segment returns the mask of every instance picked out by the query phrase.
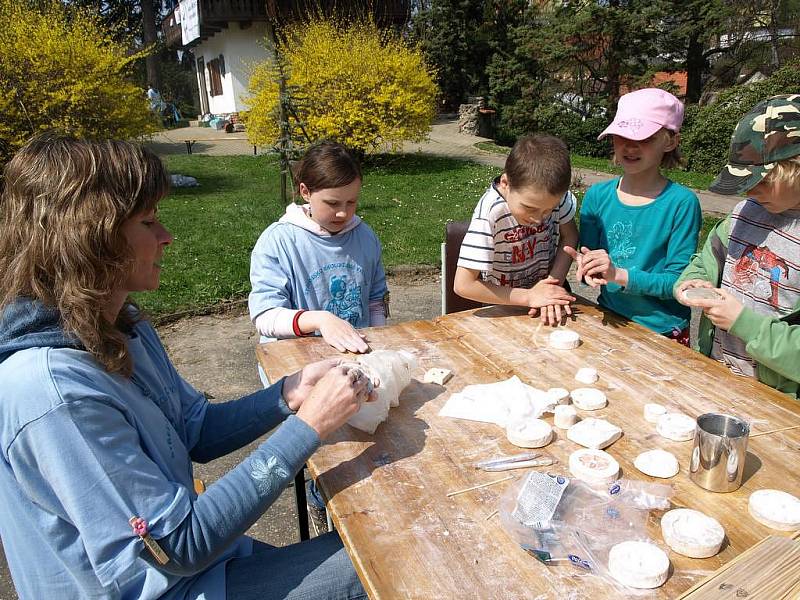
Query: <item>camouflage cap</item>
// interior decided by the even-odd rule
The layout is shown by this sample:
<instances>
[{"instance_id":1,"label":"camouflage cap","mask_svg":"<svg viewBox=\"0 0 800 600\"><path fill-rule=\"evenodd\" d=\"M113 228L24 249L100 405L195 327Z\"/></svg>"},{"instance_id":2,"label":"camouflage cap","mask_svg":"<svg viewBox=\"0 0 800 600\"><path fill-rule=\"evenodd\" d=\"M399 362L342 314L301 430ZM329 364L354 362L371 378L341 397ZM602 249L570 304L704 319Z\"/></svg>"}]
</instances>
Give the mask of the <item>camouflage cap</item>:
<instances>
[{"instance_id":1,"label":"camouflage cap","mask_svg":"<svg viewBox=\"0 0 800 600\"><path fill-rule=\"evenodd\" d=\"M751 189L765 177L777 162L800 154L800 94L776 96L761 102L748 112L738 123L732 137L728 163L709 188L713 192L730 195L743 193Z\"/></svg>"}]
</instances>

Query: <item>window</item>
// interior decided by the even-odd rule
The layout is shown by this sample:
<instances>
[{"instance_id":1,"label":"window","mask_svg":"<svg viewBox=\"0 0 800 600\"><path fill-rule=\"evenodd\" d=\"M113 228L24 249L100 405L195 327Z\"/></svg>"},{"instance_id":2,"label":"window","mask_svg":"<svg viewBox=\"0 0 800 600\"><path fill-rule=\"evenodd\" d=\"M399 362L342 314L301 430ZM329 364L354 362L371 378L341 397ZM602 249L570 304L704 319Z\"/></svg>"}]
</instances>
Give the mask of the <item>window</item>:
<instances>
[{"instance_id":1,"label":"window","mask_svg":"<svg viewBox=\"0 0 800 600\"><path fill-rule=\"evenodd\" d=\"M218 58L208 61L207 66L210 83L210 95L214 96L223 95L222 79L220 65L220 61Z\"/></svg>"}]
</instances>

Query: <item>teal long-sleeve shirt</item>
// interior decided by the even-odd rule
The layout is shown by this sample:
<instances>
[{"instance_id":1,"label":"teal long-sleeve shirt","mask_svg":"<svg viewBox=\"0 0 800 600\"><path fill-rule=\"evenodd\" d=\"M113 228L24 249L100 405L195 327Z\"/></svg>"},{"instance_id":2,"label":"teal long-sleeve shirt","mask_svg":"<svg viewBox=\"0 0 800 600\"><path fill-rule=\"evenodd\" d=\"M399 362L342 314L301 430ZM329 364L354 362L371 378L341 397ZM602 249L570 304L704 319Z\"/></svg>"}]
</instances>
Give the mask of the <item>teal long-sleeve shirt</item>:
<instances>
[{"instance_id":1,"label":"teal long-sleeve shirt","mask_svg":"<svg viewBox=\"0 0 800 600\"><path fill-rule=\"evenodd\" d=\"M628 270L629 284L624 288L613 283L603 287L598 304L661 334L687 327L690 319L690 309L673 300L672 287L696 250L702 221L702 215L698 198L693 191L679 184L668 182L663 191L650 203L642 206L632 206L621 203L617 192L619 177L590 186L583 200L580 216L580 244L591 249L605 249L615 266Z\"/></svg>"}]
</instances>

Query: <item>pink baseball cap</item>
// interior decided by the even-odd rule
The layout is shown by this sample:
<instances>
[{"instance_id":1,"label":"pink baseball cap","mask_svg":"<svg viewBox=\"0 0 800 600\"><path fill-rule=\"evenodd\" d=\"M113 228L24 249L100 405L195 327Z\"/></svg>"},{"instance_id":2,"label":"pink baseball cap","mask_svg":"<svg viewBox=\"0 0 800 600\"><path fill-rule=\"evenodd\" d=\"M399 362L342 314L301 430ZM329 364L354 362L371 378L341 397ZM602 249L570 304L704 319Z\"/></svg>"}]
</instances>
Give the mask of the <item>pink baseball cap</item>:
<instances>
[{"instance_id":1,"label":"pink baseball cap","mask_svg":"<svg viewBox=\"0 0 800 600\"><path fill-rule=\"evenodd\" d=\"M598 136L598 140L610 134L618 135L624 138L639 141L650 137L663 127L677 133L682 125L684 113L683 103L673 95L666 91L658 88L646 88L625 94L619 99L617 111L612 123Z\"/></svg>"}]
</instances>

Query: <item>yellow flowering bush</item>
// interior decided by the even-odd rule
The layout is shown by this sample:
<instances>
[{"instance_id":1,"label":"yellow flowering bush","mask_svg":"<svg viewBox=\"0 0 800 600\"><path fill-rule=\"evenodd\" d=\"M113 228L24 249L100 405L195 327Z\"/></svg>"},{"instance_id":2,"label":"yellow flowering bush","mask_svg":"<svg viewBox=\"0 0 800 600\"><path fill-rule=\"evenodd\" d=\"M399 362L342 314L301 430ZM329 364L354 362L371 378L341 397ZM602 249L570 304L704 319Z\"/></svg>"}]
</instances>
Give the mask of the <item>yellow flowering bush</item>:
<instances>
[{"instance_id":1,"label":"yellow flowering bush","mask_svg":"<svg viewBox=\"0 0 800 600\"><path fill-rule=\"evenodd\" d=\"M327 139L339 142L353 149L367 151L387 146L396 151L404 141L421 141L428 133L435 114L435 102L438 92L432 72L425 63L422 53L394 34L380 30L371 22L344 23L323 19L296 25L288 31L275 50L283 63L288 85L302 126L312 140ZM276 61L269 60L254 66L249 83L249 112L247 122L248 136L252 143L260 145L274 144L279 136L279 70Z\"/></svg>"},{"instance_id":2,"label":"yellow flowering bush","mask_svg":"<svg viewBox=\"0 0 800 600\"><path fill-rule=\"evenodd\" d=\"M82 137L111 138L130 138L157 130L157 123L149 110L145 92L128 78L135 60L141 58L141 54L129 54L127 46L112 40L110 32L88 13L70 9L57 0L34 3L23 0L0 0L0 147L0 166L30 137L43 130L58 129Z\"/></svg>"}]
</instances>

